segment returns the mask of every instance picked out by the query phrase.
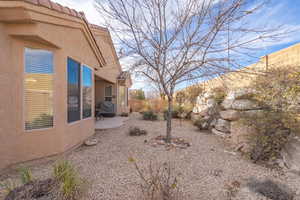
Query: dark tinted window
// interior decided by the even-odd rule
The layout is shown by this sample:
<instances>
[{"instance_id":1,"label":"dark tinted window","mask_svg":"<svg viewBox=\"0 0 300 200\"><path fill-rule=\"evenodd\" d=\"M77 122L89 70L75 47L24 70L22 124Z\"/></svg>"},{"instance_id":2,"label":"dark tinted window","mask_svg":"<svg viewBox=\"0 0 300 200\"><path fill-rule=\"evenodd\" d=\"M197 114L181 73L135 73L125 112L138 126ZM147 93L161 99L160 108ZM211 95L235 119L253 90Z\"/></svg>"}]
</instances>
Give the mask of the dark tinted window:
<instances>
[{"instance_id":1,"label":"dark tinted window","mask_svg":"<svg viewBox=\"0 0 300 200\"><path fill-rule=\"evenodd\" d=\"M77 62L70 58L68 58L67 63L68 83L68 122L73 122L79 120L80 120L80 109L81 105L80 98L80 63Z\"/></svg>"}]
</instances>

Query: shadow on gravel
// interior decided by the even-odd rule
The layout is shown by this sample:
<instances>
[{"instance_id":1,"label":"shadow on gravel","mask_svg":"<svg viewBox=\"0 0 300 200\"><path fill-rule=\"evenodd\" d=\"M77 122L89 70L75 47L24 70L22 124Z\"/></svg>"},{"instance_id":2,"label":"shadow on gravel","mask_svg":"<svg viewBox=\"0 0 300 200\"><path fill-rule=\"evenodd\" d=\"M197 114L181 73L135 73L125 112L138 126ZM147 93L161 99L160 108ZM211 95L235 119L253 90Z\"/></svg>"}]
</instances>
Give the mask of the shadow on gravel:
<instances>
[{"instance_id":1,"label":"shadow on gravel","mask_svg":"<svg viewBox=\"0 0 300 200\"><path fill-rule=\"evenodd\" d=\"M286 186L282 184L276 183L270 180L259 181L254 179L252 181L251 179L247 185L251 191L262 195L270 199L275 200L292 200L294 199L294 195L292 191Z\"/></svg>"}]
</instances>

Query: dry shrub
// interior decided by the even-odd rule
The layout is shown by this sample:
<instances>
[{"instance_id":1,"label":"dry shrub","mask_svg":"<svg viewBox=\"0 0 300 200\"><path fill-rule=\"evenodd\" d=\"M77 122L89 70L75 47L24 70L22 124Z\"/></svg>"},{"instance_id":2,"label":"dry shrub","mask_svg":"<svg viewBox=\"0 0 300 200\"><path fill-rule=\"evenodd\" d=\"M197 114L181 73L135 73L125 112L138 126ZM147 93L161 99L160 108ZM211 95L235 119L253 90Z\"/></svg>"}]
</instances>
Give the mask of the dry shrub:
<instances>
[{"instance_id":1,"label":"dry shrub","mask_svg":"<svg viewBox=\"0 0 300 200\"><path fill-rule=\"evenodd\" d=\"M129 103L130 107L133 112L141 112L144 107L145 101L146 100L131 99L130 98Z\"/></svg>"},{"instance_id":2,"label":"dry shrub","mask_svg":"<svg viewBox=\"0 0 300 200\"><path fill-rule=\"evenodd\" d=\"M300 104L300 67L281 67L268 70L265 75L257 76L250 87L256 91L252 98L266 108L264 112L256 116L243 116L242 122L252 126L256 128L257 134L250 136L250 141L252 145L252 151L250 152L250 156L255 162L272 160L278 158L279 153L288 140L288 136L290 132L299 134L300 130L300 122L299 118Z\"/></svg>"},{"instance_id":3,"label":"dry shrub","mask_svg":"<svg viewBox=\"0 0 300 200\"><path fill-rule=\"evenodd\" d=\"M212 89L211 90L212 94L213 92L213 97L215 101L219 104L221 104L224 100L226 96L227 92L225 87L216 87Z\"/></svg>"},{"instance_id":4,"label":"dry shrub","mask_svg":"<svg viewBox=\"0 0 300 200\"><path fill-rule=\"evenodd\" d=\"M294 199L294 195L292 191L285 185L274 182L271 180L257 181L259 180L253 179L246 185L254 192L260 194L272 200L292 200Z\"/></svg>"},{"instance_id":5,"label":"dry shrub","mask_svg":"<svg viewBox=\"0 0 300 200\"><path fill-rule=\"evenodd\" d=\"M140 186L141 192L141 197L137 198L140 200L182 200L183 196L182 192L179 187L178 182L178 176L174 172L174 167L172 167L170 163L154 164L150 162L147 169L141 169L133 158L130 158L129 161L133 163L138 174L141 180Z\"/></svg>"},{"instance_id":6,"label":"dry shrub","mask_svg":"<svg viewBox=\"0 0 300 200\"><path fill-rule=\"evenodd\" d=\"M247 125L255 128L256 134L249 135L248 137L250 144L250 150L249 155L251 160L255 162L261 162L274 161L280 157L280 153L282 149L287 142L290 134L290 129L286 128L283 123L282 120L283 117L280 112L265 111L265 112L258 114L260 115L249 116L241 120L241 122Z\"/></svg>"},{"instance_id":7,"label":"dry shrub","mask_svg":"<svg viewBox=\"0 0 300 200\"><path fill-rule=\"evenodd\" d=\"M147 135L147 131L143 129L141 129L138 127L130 127L129 130L129 135L132 136L136 136Z\"/></svg>"},{"instance_id":8,"label":"dry shrub","mask_svg":"<svg viewBox=\"0 0 300 200\"><path fill-rule=\"evenodd\" d=\"M185 89L184 88L185 98L185 102L183 103L190 103L192 106L193 108L196 103L197 97L204 92L204 88L202 86L198 85L194 85L189 87Z\"/></svg>"},{"instance_id":9,"label":"dry shrub","mask_svg":"<svg viewBox=\"0 0 300 200\"><path fill-rule=\"evenodd\" d=\"M167 102L166 100L158 99L150 99L148 102L150 110L152 110L154 112L159 113L163 112L163 111L167 106Z\"/></svg>"},{"instance_id":10,"label":"dry shrub","mask_svg":"<svg viewBox=\"0 0 300 200\"><path fill-rule=\"evenodd\" d=\"M265 76L258 76L254 83L253 88L255 89L256 93L253 98L259 102L265 105L273 112L280 113L282 123L286 126L284 127L290 128L293 133L300 133L300 68L298 67L285 66L285 67L278 68L272 69L267 72Z\"/></svg>"}]
</instances>

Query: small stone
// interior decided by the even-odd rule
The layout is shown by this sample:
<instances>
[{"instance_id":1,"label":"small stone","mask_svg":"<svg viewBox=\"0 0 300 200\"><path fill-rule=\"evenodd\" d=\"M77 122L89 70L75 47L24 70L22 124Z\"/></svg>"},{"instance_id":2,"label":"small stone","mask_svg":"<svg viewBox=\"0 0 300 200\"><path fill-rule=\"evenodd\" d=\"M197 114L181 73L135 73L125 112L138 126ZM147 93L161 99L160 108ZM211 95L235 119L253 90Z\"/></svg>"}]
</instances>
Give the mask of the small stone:
<instances>
[{"instance_id":1,"label":"small stone","mask_svg":"<svg viewBox=\"0 0 300 200\"><path fill-rule=\"evenodd\" d=\"M222 119L218 119L216 124L215 125L215 129L217 129L219 131L226 133L230 133L230 122L226 120Z\"/></svg>"},{"instance_id":2,"label":"small stone","mask_svg":"<svg viewBox=\"0 0 300 200\"><path fill-rule=\"evenodd\" d=\"M94 138L93 139L89 139L84 142L84 145L89 146L93 146L98 144L98 140Z\"/></svg>"},{"instance_id":3,"label":"small stone","mask_svg":"<svg viewBox=\"0 0 300 200\"><path fill-rule=\"evenodd\" d=\"M218 129L213 128L212 131L213 134L220 136L225 138L227 135L226 133L216 130Z\"/></svg>"}]
</instances>

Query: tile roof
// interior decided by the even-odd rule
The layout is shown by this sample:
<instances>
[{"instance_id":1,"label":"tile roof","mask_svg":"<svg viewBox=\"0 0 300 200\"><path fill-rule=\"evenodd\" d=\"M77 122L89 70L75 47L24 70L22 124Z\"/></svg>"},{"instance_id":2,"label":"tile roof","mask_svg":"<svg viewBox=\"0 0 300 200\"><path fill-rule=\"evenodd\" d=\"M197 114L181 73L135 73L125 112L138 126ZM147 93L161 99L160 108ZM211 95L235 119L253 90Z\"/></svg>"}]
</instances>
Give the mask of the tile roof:
<instances>
[{"instance_id":1,"label":"tile roof","mask_svg":"<svg viewBox=\"0 0 300 200\"><path fill-rule=\"evenodd\" d=\"M82 19L84 18L85 20L85 16L84 12L79 12L74 9L72 9L68 7L63 6L60 4L53 2L49 0L21 0L32 4L33 4L50 9L57 11L61 13L76 17Z\"/></svg>"}]
</instances>

